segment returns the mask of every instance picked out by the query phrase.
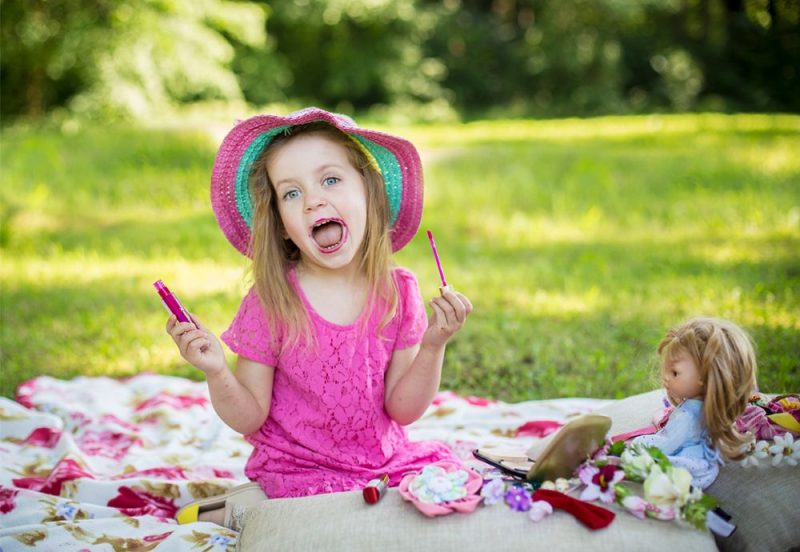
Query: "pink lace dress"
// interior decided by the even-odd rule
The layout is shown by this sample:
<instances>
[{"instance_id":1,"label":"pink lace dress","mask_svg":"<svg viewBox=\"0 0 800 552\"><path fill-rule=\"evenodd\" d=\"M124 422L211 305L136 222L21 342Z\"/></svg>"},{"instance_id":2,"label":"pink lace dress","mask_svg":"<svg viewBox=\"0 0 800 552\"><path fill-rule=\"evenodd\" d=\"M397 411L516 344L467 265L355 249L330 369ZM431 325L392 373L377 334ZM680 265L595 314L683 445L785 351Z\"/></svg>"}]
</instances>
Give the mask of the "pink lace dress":
<instances>
[{"instance_id":1,"label":"pink lace dress","mask_svg":"<svg viewBox=\"0 0 800 552\"><path fill-rule=\"evenodd\" d=\"M273 335L270 331L263 310L254 287L245 297L229 329L222 334L222 340L237 354L275 368L272 402L269 416L260 429L245 437L255 447L244 471L247 476L261 485L267 496L272 498L302 496L360 489L371 479L388 472L391 485L397 485L404 474L419 470L428 463L454 458L449 449L442 443L409 441L405 429L391 419L384 408L384 376L394 351L412 346L420 342L427 325L426 314L416 279L411 272L398 267L393 273L399 294L397 313L378 337L376 331L381 319L380 308L366 309L353 324L341 325L327 321L314 310L300 287L294 270L289 270L289 280L303 302L318 343L316 348L301 345L282 348L285 328Z\"/></svg>"}]
</instances>

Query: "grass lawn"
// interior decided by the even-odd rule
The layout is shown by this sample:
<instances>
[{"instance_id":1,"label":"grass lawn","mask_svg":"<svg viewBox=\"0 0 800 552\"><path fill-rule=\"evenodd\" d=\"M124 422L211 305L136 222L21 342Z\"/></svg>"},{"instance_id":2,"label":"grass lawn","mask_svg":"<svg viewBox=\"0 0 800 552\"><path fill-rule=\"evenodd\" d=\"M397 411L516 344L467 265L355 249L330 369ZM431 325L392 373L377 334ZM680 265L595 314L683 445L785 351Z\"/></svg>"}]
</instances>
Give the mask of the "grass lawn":
<instances>
[{"instance_id":1,"label":"grass lawn","mask_svg":"<svg viewBox=\"0 0 800 552\"><path fill-rule=\"evenodd\" d=\"M655 347L667 327L697 313L731 318L749 330L757 343L761 389L774 392L800 391L800 144L800 116L759 116L685 115L546 121L485 122L386 129L410 137L420 147L426 171L426 206L422 227L433 230L449 282L471 298L476 308L466 327L448 347L442 387L511 401L565 396L620 397L657 387ZM217 227L208 202L208 181L219 134L202 129L83 128L66 132L16 127L3 129L0 139L0 273L2 291L0 394L10 397L21 380L44 374L65 379L80 375L126 376L148 371L200 379L202 374L184 363L163 328L166 316L151 285L159 277L214 331L226 329L248 284L246 260L230 247ZM426 297L437 293L438 275L423 230L396 259L416 272Z\"/></svg>"}]
</instances>

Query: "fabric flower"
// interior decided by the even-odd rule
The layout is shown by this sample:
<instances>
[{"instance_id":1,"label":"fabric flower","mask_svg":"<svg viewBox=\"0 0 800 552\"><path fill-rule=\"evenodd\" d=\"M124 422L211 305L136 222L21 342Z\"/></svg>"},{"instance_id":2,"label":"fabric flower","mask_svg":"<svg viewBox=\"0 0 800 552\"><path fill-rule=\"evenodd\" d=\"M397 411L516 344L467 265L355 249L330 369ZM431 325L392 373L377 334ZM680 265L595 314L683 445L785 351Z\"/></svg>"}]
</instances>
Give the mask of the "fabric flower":
<instances>
[{"instance_id":1,"label":"fabric flower","mask_svg":"<svg viewBox=\"0 0 800 552\"><path fill-rule=\"evenodd\" d=\"M531 508L532 500L530 495L526 488L516 486L512 486L505 494L505 503L515 511L527 511Z\"/></svg>"},{"instance_id":2,"label":"fabric flower","mask_svg":"<svg viewBox=\"0 0 800 552\"><path fill-rule=\"evenodd\" d=\"M78 512L78 508L72 503L65 502L61 502L56 505L56 514L62 519L68 521L72 521Z\"/></svg>"},{"instance_id":3,"label":"fabric flower","mask_svg":"<svg viewBox=\"0 0 800 552\"><path fill-rule=\"evenodd\" d=\"M484 482L480 493L483 498L486 505L493 505L498 503L503 500L505 491L505 482L500 478L493 478Z\"/></svg>"},{"instance_id":4,"label":"fabric flower","mask_svg":"<svg viewBox=\"0 0 800 552\"><path fill-rule=\"evenodd\" d=\"M0 514L5 514L11 512L15 507L15 498L19 491L1 486L0 487Z\"/></svg>"},{"instance_id":5,"label":"fabric flower","mask_svg":"<svg viewBox=\"0 0 800 552\"><path fill-rule=\"evenodd\" d=\"M529 519L535 522L537 522L543 519L553 513L553 508L551 504L543 500L537 500L532 502L528 514Z\"/></svg>"},{"instance_id":6,"label":"fabric flower","mask_svg":"<svg viewBox=\"0 0 800 552\"><path fill-rule=\"evenodd\" d=\"M569 480L564 478L557 478L555 482L555 490L562 492L567 492L571 485Z\"/></svg>"},{"instance_id":7,"label":"fabric flower","mask_svg":"<svg viewBox=\"0 0 800 552\"><path fill-rule=\"evenodd\" d=\"M792 466L796 466L800 457L800 440L795 442L792 434L788 432L781 436L774 437L774 444L768 448L769 453L772 454L772 462L773 466L778 466L783 459L788 464Z\"/></svg>"},{"instance_id":8,"label":"fabric flower","mask_svg":"<svg viewBox=\"0 0 800 552\"><path fill-rule=\"evenodd\" d=\"M420 502L437 504L463 498L467 493L465 485L468 477L466 471L460 470L449 472L437 465L427 465L417 477L409 484L409 490Z\"/></svg>"},{"instance_id":9,"label":"fabric flower","mask_svg":"<svg viewBox=\"0 0 800 552\"><path fill-rule=\"evenodd\" d=\"M742 446L741 451L745 456L739 463L744 467L755 466L759 466L759 460L767 458L769 455L770 442L763 440L757 440L754 439Z\"/></svg>"},{"instance_id":10,"label":"fabric flower","mask_svg":"<svg viewBox=\"0 0 800 552\"><path fill-rule=\"evenodd\" d=\"M657 520L668 521L674 520L677 516L675 508L668 506L657 506L657 505L648 503L646 506L646 515Z\"/></svg>"},{"instance_id":11,"label":"fabric flower","mask_svg":"<svg viewBox=\"0 0 800 552\"><path fill-rule=\"evenodd\" d=\"M772 412L791 412L800 409L800 398L796 395L784 395L776 398L768 403L768 406Z\"/></svg>"},{"instance_id":12,"label":"fabric flower","mask_svg":"<svg viewBox=\"0 0 800 552\"><path fill-rule=\"evenodd\" d=\"M749 432L753 434L756 439L771 439L779 434L779 428L770 422L764 409L754 405L748 405L743 413L737 418L735 423L737 431L743 434Z\"/></svg>"},{"instance_id":13,"label":"fabric flower","mask_svg":"<svg viewBox=\"0 0 800 552\"><path fill-rule=\"evenodd\" d=\"M478 472L469 468L465 468L457 462L443 460L426 466L420 472L406 475L399 484L398 490L402 498L410 502L426 516L433 517L457 512L468 513L474 511L483 498L478 494L483 484L483 480ZM424 502L415 492L428 498L460 495L462 497L440 502ZM411 486L419 477L423 477L415 484L416 490L412 492ZM456 492L456 488L464 490L463 495L460 490ZM455 483L461 481L460 485Z\"/></svg>"},{"instance_id":14,"label":"fabric flower","mask_svg":"<svg viewBox=\"0 0 800 552\"><path fill-rule=\"evenodd\" d=\"M639 519L645 519L645 514L648 504L643 498L636 495L631 494L626 496L622 499L621 504L626 510Z\"/></svg>"},{"instance_id":15,"label":"fabric flower","mask_svg":"<svg viewBox=\"0 0 800 552\"><path fill-rule=\"evenodd\" d=\"M647 451L644 447L638 446L625 449L620 458L622 466L628 476L642 480L646 478L655 462L651 455Z\"/></svg>"},{"instance_id":16,"label":"fabric flower","mask_svg":"<svg viewBox=\"0 0 800 552\"><path fill-rule=\"evenodd\" d=\"M660 508L679 508L688 501L690 493L692 477L689 471L684 468L676 467L669 467L665 473L659 465L654 465L649 475L644 482L644 496L645 500Z\"/></svg>"},{"instance_id":17,"label":"fabric flower","mask_svg":"<svg viewBox=\"0 0 800 552\"><path fill-rule=\"evenodd\" d=\"M593 466L588 466L579 472L579 477L586 486L579 499L586 501L592 501L598 499L605 503L612 503L615 499L615 494L614 485L624 478L624 472L617 467L612 465L605 465L598 468Z\"/></svg>"}]
</instances>

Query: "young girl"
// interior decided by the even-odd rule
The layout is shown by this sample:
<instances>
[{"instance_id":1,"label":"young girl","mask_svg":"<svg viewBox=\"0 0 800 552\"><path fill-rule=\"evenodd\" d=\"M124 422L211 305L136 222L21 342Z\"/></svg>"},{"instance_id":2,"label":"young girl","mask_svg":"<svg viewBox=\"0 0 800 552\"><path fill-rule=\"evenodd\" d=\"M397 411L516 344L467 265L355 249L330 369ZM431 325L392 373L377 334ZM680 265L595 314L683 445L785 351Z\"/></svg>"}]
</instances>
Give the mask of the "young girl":
<instances>
[{"instance_id":1,"label":"young girl","mask_svg":"<svg viewBox=\"0 0 800 552\"><path fill-rule=\"evenodd\" d=\"M656 447L666 454L674 465L684 467L692 474L693 484L702 489L708 487L718 475L721 455L732 459L741 456L740 447L747 439L735 429L735 421L745 410L749 399L756 386L756 358L750 338L741 328L729 321L713 318L695 318L671 329L659 345L658 352L663 357L662 382L668 399L674 407L665 426L655 434L636 437L633 442Z\"/></svg>"},{"instance_id":2,"label":"young girl","mask_svg":"<svg viewBox=\"0 0 800 552\"><path fill-rule=\"evenodd\" d=\"M253 283L229 329L220 337L238 357L235 373L228 368L219 340L202 324L178 323L172 316L166 326L185 359L206 374L212 403L220 418L255 446L244 472L272 499L360 489L369 481L388 473L391 485L397 485L404 474L432 462L453 457L442 443L410 442L403 427L421 417L439 387L445 344L462 326L473 307L466 297L447 288L429 303L433 312L428 323L416 279L411 272L393 265L390 255L404 246L417 232L422 210L422 172L415 146L404 139L357 127L353 120L312 107L285 117L257 116L237 124L220 146L212 176L212 205L222 230L234 247L252 259ZM197 503L180 513L181 522L199 518L220 521L221 511L203 514ZM236 514L227 509L225 525L235 524ZM221 507L219 499L205 506Z\"/></svg>"}]
</instances>

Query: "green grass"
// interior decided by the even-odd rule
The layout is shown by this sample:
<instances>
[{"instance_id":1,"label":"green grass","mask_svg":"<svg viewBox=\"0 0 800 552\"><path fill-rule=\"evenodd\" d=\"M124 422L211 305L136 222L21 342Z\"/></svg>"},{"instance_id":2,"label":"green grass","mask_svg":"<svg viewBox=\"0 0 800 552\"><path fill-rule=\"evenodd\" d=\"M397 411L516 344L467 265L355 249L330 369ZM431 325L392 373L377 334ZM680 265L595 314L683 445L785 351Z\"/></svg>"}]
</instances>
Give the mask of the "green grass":
<instances>
[{"instance_id":1,"label":"green grass","mask_svg":"<svg viewBox=\"0 0 800 552\"><path fill-rule=\"evenodd\" d=\"M773 392L800 391L800 155L800 116L685 115L550 121L485 122L386 129L408 136L420 147L426 171L426 206L422 227L433 230L448 280L472 299L476 309L465 328L448 347L442 386L461 392L514 400L570 396L620 397L656 387L654 348L667 327L697 313L728 317L748 329L757 342L761 388ZM208 180L219 133L174 129L86 128L67 133L18 127L4 129L0 141L0 240L2 299L0 394L10 397L20 381L42 374L65 378L81 375L124 376L146 371L199 378L203 375L184 363L163 329L166 316L150 284L160 277L218 334L229 324L248 281L246 261L225 242L208 204ZM416 272L426 297L436 293L439 278L423 231L396 259Z\"/></svg>"}]
</instances>

